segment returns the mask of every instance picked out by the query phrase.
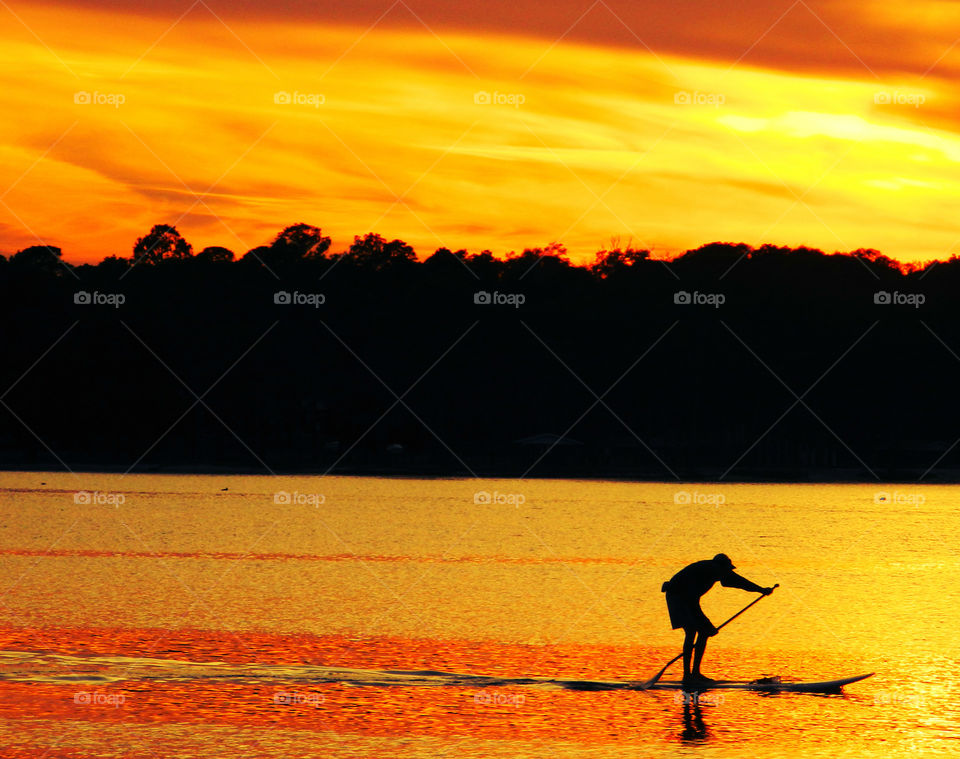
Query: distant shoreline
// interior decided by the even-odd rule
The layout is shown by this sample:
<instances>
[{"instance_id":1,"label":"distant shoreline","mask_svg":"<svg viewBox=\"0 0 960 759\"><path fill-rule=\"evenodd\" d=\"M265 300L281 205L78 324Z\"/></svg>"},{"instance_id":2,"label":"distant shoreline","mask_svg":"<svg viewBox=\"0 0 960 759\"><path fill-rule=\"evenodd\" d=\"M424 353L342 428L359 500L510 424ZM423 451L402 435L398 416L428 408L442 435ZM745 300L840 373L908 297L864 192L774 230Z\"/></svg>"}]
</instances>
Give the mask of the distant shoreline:
<instances>
[{"instance_id":1,"label":"distant shoreline","mask_svg":"<svg viewBox=\"0 0 960 759\"><path fill-rule=\"evenodd\" d=\"M959 482L960 260L905 273L874 250L850 255L717 243L686 253L667 266L638 251L607 251L593 267L574 266L554 249L532 250L506 261L442 251L417 264L406 247L372 238L341 261L296 254L278 243L274 274L255 262L173 260L133 267L115 259L70 275L42 249L0 267L6 323L12 326L0 372L0 469L70 469L155 472L441 477L549 478L695 482Z\"/></svg>"}]
</instances>

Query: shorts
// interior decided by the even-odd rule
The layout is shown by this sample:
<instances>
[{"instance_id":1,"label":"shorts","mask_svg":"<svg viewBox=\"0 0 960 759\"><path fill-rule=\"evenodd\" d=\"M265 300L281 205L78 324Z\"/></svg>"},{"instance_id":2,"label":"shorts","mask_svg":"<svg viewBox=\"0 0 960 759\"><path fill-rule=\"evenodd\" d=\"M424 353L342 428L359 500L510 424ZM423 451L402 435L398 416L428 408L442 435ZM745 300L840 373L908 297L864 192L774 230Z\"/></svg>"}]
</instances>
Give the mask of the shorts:
<instances>
[{"instance_id":1,"label":"shorts","mask_svg":"<svg viewBox=\"0 0 960 759\"><path fill-rule=\"evenodd\" d=\"M672 629L682 628L686 630L710 630L713 626L700 607L699 599L667 591L665 595Z\"/></svg>"}]
</instances>

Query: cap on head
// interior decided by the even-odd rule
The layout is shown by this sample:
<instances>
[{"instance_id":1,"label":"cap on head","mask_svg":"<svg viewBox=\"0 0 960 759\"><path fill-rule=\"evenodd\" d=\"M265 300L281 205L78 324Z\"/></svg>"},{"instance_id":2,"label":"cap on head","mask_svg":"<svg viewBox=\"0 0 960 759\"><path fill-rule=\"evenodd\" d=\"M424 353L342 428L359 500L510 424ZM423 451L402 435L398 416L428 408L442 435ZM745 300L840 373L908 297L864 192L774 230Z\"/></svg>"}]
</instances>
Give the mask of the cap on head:
<instances>
[{"instance_id":1,"label":"cap on head","mask_svg":"<svg viewBox=\"0 0 960 759\"><path fill-rule=\"evenodd\" d=\"M736 569L731 559L724 553L720 553L713 557L713 562L721 566L725 569Z\"/></svg>"}]
</instances>

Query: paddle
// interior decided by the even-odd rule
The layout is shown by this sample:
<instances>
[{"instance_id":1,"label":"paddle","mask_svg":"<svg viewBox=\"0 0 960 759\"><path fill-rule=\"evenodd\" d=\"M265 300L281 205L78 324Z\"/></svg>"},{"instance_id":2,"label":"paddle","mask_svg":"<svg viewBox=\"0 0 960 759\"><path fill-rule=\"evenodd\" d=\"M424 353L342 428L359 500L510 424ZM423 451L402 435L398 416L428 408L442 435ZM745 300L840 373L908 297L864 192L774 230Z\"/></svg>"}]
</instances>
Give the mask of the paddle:
<instances>
[{"instance_id":1,"label":"paddle","mask_svg":"<svg viewBox=\"0 0 960 759\"><path fill-rule=\"evenodd\" d=\"M653 686L663 675L669 667L682 658L683 652L671 660L652 678L638 685L638 689L647 689ZM761 595L746 606L717 627L718 631L731 622L761 600L766 595ZM779 582L772 587L775 589L779 586Z\"/></svg>"}]
</instances>

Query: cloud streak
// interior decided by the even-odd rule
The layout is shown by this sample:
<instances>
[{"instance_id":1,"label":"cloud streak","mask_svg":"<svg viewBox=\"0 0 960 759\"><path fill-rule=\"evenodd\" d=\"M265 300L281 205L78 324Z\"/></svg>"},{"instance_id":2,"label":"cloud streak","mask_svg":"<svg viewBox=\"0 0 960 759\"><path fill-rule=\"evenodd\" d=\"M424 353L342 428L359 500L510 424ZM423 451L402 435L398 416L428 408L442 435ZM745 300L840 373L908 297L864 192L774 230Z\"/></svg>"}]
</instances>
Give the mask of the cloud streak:
<instances>
[{"instance_id":1,"label":"cloud streak","mask_svg":"<svg viewBox=\"0 0 960 759\"><path fill-rule=\"evenodd\" d=\"M360 30L431 31L441 35L519 36L542 41L542 47L531 51L533 58L516 58L514 65L526 68L551 44L559 40L674 56L731 62L743 59L748 65L794 71L842 72L859 76L870 69L882 77L889 74L921 75L934 65L944 77L955 74L960 63L960 51L955 50L960 13L955 4L941 0L915 0L907 6L897 0L746 0L733 4L702 0L668 4L657 0L556 0L547 7L537 0L493 0L451 3L447 0L355 0L349 3L313 3L302 0L201 0L191 4L182 0L77 0L69 5L111 15L123 14L153 20L164 27L187 12L186 20L215 17L237 25L275 24L278 35L285 34L284 26L315 27L345 26Z\"/></svg>"}]
</instances>

